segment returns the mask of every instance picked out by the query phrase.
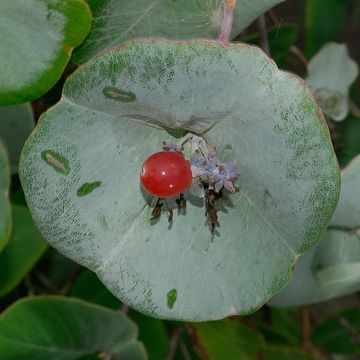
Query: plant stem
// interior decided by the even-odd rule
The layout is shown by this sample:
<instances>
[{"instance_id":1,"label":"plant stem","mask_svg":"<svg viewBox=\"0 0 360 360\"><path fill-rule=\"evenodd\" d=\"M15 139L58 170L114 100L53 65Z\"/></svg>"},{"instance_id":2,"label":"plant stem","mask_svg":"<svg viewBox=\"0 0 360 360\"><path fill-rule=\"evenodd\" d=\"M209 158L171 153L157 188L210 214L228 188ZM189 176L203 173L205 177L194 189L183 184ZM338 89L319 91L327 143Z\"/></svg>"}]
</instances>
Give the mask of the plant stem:
<instances>
[{"instance_id":1,"label":"plant stem","mask_svg":"<svg viewBox=\"0 0 360 360\"><path fill-rule=\"evenodd\" d=\"M262 15L258 17L257 22L259 30L260 36L260 45L264 52L269 56L270 56L270 51L268 39L267 35L266 22L265 16L263 13Z\"/></svg>"},{"instance_id":2,"label":"plant stem","mask_svg":"<svg viewBox=\"0 0 360 360\"><path fill-rule=\"evenodd\" d=\"M230 38L233 20L233 11L236 4L236 0L223 0L223 20L221 30L219 37L219 41L225 42L226 43L230 41Z\"/></svg>"},{"instance_id":3,"label":"plant stem","mask_svg":"<svg viewBox=\"0 0 360 360\"><path fill-rule=\"evenodd\" d=\"M180 327L176 327L174 330L170 340L168 351L166 356L166 360L172 360L174 357L179 341L180 337L181 329Z\"/></svg>"}]
</instances>

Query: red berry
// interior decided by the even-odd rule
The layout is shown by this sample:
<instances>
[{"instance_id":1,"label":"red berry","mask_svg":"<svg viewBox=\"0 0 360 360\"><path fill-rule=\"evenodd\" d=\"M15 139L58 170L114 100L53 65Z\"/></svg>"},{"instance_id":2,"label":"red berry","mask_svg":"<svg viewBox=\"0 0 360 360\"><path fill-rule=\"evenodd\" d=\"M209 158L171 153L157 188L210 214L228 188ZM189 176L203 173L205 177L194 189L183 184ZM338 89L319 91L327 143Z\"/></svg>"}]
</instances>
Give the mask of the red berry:
<instances>
[{"instance_id":1,"label":"red berry","mask_svg":"<svg viewBox=\"0 0 360 360\"><path fill-rule=\"evenodd\" d=\"M160 198L167 198L182 193L191 185L192 177L191 165L185 160L183 156L178 153L171 151L160 151L149 156L144 162L141 171L140 177L143 187L151 194Z\"/></svg>"}]
</instances>

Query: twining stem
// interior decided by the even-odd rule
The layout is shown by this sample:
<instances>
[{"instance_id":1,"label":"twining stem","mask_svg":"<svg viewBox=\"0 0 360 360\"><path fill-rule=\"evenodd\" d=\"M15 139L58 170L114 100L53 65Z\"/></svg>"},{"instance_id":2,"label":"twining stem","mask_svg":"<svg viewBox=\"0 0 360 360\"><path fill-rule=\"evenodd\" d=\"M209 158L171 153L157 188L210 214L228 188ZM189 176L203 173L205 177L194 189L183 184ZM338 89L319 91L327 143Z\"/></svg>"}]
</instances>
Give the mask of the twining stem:
<instances>
[{"instance_id":1,"label":"twining stem","mask_svg":"<svg viewBox=\"0 0 360 360\"><path fill-rule=\"evenodd\" d=\"M223 16L223 20L221 30L219 37L219 41L225 42L229 42L232 28L233 18L233 11L235 7L236 3L236 0L223 0L223 9L224 7Z\"/></svg>"},{"instance_id":2,"label":"twining stem","mask_svg":"<svg viewBox=\"0 0 360 360\"><path fill-rule=\"evenodd\" d=\"M176 327L173 332L170 340L168 349L166 357L166 360L171 360L174 358L177 347L179 342L182 329L180 327Z\"/></svg>"},{"instance_id":3,"label":"twining stem","mask_svg":"<svg viewBox=\"0 0 360 360\"><path fill-rule=\"evenodd\" d=\"M266 23L266 19L264 14L263 14L258 17L257 22L259 30L260 36L260 45L264 52L269 56L270 56L270 51L268 39L267 34Z\"/></svg>"}]
</instances>

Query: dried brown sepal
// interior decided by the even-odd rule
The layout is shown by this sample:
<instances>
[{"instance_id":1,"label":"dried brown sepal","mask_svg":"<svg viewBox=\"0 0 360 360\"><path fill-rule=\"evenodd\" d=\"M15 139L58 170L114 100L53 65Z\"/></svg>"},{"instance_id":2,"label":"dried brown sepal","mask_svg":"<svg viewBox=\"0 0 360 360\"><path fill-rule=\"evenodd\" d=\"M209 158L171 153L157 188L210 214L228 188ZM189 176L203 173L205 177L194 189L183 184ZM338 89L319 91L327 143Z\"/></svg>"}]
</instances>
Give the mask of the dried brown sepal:
<instances>
[{"instance_id":1,"label":"dried brown sepal","mask_svg":"<svg viewBox=\"0 0 360 360\"><path fill-rule=\"evenodd\" d=\"M179 212L183 213L184 215L186 208L186 201L184 197L184 195L182 192L179 197L180 198L175 200L175 201L178 207Z\"/></svg>"},{"instance_id":2,"label":"dried brown sepal","mask_svg":"<svg viewBox=\"0 0 360 360\"><path fill-rule=\"evenodd\" d=\"M161 211L163 204L164 203L160 201L163 199L159 198L158 198L157 202L151 214L151 221L154 221L159 219L161 215Z\"/></svg>"},{"instance_id":3,"label":"dried brown sepal","mask_svg":"<svg viewBox=\"0 0 360 360\"><path fill-rule=\"evenodd\" d=\"M220 223L219 223L217 214L216 205L216 201L220 198L222 197L222 190L218 193L217 193L213 190L209 189L206 191L205 202L205 206L206 210L205 215L209 218L211 225L211 233L213 234L215 230L216 227L220 227Z\"/></svg>"}]
</instances>

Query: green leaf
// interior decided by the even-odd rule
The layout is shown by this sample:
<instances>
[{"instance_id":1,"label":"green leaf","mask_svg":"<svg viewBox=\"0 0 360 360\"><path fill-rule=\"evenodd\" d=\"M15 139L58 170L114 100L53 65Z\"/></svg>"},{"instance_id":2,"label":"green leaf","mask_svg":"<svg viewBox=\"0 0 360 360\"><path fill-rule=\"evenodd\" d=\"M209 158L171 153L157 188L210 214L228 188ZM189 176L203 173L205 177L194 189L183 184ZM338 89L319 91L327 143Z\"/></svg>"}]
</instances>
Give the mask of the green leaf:
<instances>
[{"instance_id":1,"label":"green leaf","mask_svg":"<svg viewBox=\"0 0 360 360\"><path fill-rule=\"evenodd\" d=\"M14 0L2 2L0 17L0 71L1 75L0 92L0 105L6 105L24 102L38 98L50 89L59 79L70 58L73 48L79 45L89 32L91 19L89 9L83 0ZM36 42L32 37L36 33Z\"/></svg>"},{"instance_id":2,"label":"green leaf","mask_svg":"<svg viewBox=\"0 0 360 360\"><path fill-rule=\"evenodd\" d=\"M103 284L99 280L96 275L92 271L85 270L79 275L74 284L70 294L71 296L75 297L100 305L114 309L119 309L121 305L121 302L107 290Z\"/></svg>"},{"instance_id":3,"label":"green leaf","mask_svg":"<svg viewBox=\"0 0 360 360\"><path fill-rule=\"evenodd\" d=\"M137 341L137 330L135 325L122 313L74 299L54 296L41 296L32 298L26 298L18 301L0 315L0 347L2 360L13 360L17 359L38 360L43 359L60 360L68 360L77 359L83 356L99 352L107 352L114 353L112 358L116 359L120 358L129 360L146 359L145 353L142 344Z\"/></svg>"},{"instance_id":4,"label":"green leaf","mask_svg":"<svg viewBox=\"0 0 360 360\"><path fill-rule=\"evenodd\" d=\"M308 76L306 79L307 84L312 88L325 114L334 120L339 121L344 120L348 114L349 106L349 91L350 85L354 82L358 75L359 71L357 63L350 58L346 44L328 43L323 46L309 62L307 67L308 71Z\"/></svg>"},{"instance_id":5,"label":"green leaf","mask_svg":"<svg viewBox=\"0 0 360 360\"><path fill-rule=\"evenodd\" d=\"M192 326L195 330L197 346L197 351L201 357L211 360L242 359L257 359L257 356L262 346L262 340L258 333L253 330L239 321L227 319L221 321L202 323L193 323Z\"/></svg>"},{"instance_id":6,"label":"green leaf","mask_svg":"<svg viewBox=\"0 0 360 360\"><path fill-rule=\"evenodd\" d=\"M11 167L11 173L14 174L18 172L18 164L20 156L20 153L25 142L30 133L33 129L35 125L34 119L30 103L24 104L0 107L0 139L7 149L9 154Z\"/></svg>"},{"instance_id":7,"label":"green leaf","mask_svg":"<svg viewBox=\"0 0 360 360\"><path fill-rule=\"evenodd\" d=\"M168 0L101 0L88 0L94 19L91 31L84 43L74 53L73 58L76 63L84 63L102 50L111 48L130 39L149 37L163 37L171 39L218 38L223 18L222 11L223 0L184 0L180 1ZM238 0L235 9L232 35L235 37L260 15L284 0Z\"/></svg>"},{"instance_id":8,"label":"green leaf","mask_svg":"<svg viewBox=\"0 0 360 360\"><path fill-rule=\"evenodd\" d=\"M329 352L345 354L358 353L360 352L360 313L359 309L347 309L326 319L323 323L314 329L311 336L313 343Z\"/></svg>"},{"instance_id":9,"label":"green leaf","mask_svg":"<svg viewBox=\"0 0 360 360\"><path fill-rule=\"evenodd\" d=\"M148 354L149 360L153 360L166 359L166 354L168 350L168 345L169 341L165 325L163 321L146 316L132 310L130 314L131 319L135 322L139 329L139 339L144 345L146 349Z\"/></svg>"},{"instance_id":10,"label":"green leaf","mask_svg":"<svg viewBox=\"0 0 360 360\"><path fill-rule=\"evenodd\" d=\"M281 346L267 346L263 353L262 354L262 359L265 360L316 360L308 354L297 348Z\"/></svg>"},{"instance_id":11,"label":"green leaf","mask_svg":"<svg viewBox=\"0 0 360 360\"><path fill-rule=\"evenodd\" d=\"M347 1L343 0L306 0L305 7L305 26L306 48L306 53L309 58L314 55L322 45L329 41L336 41L342 29L346 14L347 5Z\"/></svg>"},{"instance_id":12,"label":"green leaf","mask_svg":"<svg viewBox=\"0 0 360 360\"><path fill-rule=\"evenodd\" d=\"M17 286L22 279L32 268L44 253L48 246L34 225L29 211L27 208L13 204L12 208L14 225L13 223L13 230L9 244L0 255L0 272L1 276L0 287L0 296L3 296L7 294Z\"/></svg>"},{"instance_id":13,"label":"green leaf","mask_svg":"<svg viewBox=\"0 0 360 360\"><path fill-rule=\"evenodd\" d=\"M294 45L298 36L298 26L291 24L283 24L280 26L273 27L267 29L267 35L269 43L271 57L278 63L288 52L291 46ZM260 46L260 35L257 33L242 38L243 41L249 43Z\"/></svg>"},{"instance_id":14,"label":"green leaf","mask_svg":"<svg viewBox=\"0 0 360 360\"><path fill-rule=\"evenodd\" d=\"M351 229L356 229L360 227L360 154L350 162L347 167L342 170L342 185L339 202L335 212L331 221L331 226L340 228Z\"/></svg>"},{"instance_id":15,"label":"green leaf","mask_svg":"<svg viewBox=\"0 0 360 360\"><path fill-rule=\"evenodd\" d=\"M272 61L258 48L240 44L224 46L216 41L172 42L165 41L136 41L98 57L80 69L67 81L61 101L45 114L26 144L23 152L20 175L26 197L37 225L47 240L62 253L95 272L108 289L122 301L140 311L155 317L200 320L217 319L234 314L253 312L286 284L298 255L313 245L323 234L337 201L339 186L338 169L326 126L313 98L300 79L287 73L280 72ZM238 162L240 190L230 195L219 210L220 230L212 238L204 213L203 201L186 194L188 203L186 216L176 216L170 227L165 215L153 226L149 218L156 201L140 189L139 172L145 157L162 148L162 141L171 137L165 129L173 133L193 132L203 134L209 146L217 146L219 158L226 162L232 159ZM122 97L104 95L110 86L134 94L136 101L124 102ZM85 196L78 196L77 191L84 183L102 182Z\"/></svg>"},{"instance_id":16,"label":"green leaf","mask_svg":"<svg viewBox=\"0 0 360 360\"><path fill-rule=\"evenodd\" d=\"M300 345L301 337L301 331L299 323L299 315L297 310L291 309L278 309L274 308L269 311L271 311L272 327L276 330L283 335L283 337L287 339L288 343L295 346Z\"/></svg>"},{"instance_id":17,"label":"green leaf","mask_svg":"<svg viewBox=\"0 0 360 360\"><path fill-rule=\"evenodd\" d=\"M342 183L340 199L329 228L324 237L319 243L300 259L295 268L294 275L289 285L269 302L275 306L295 306L323 301L339 296L352 293L360 290L360 271L359 267L360 257L360 234L358 230L360 226L360 193L359 189L360 179L360 156L357 156L342 172Z\"/></svg>"},{"instance_id":18,"label":"green leaf","mask_svg":"<svg viewBox=\"0 0 360 360\"><path fill-rule=\"evenodd\" d=\"M337 153L340 165L343 166L347 165L353 158L360 154L360 143L359 139L360 127L360 117L349 115L347 119L340 124L337 124L337 127L341 133L341 141L343 145L338 151Z\"/></svg>"},{"instance_id":19,"label":"green leaf","mask_svg":"<svg viewBox=\"0 0 360 360\"><path fill-rule=\"evenodd\" d=\"M11 232L11 225L12 221L11 218L11 209L9 197L10 179L10 168L8 156L6 151L0 140L0 251L3 249L9 240Z\"/></svg>"}]
</instances>

